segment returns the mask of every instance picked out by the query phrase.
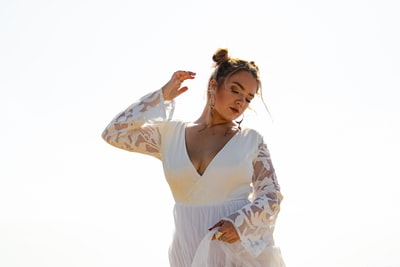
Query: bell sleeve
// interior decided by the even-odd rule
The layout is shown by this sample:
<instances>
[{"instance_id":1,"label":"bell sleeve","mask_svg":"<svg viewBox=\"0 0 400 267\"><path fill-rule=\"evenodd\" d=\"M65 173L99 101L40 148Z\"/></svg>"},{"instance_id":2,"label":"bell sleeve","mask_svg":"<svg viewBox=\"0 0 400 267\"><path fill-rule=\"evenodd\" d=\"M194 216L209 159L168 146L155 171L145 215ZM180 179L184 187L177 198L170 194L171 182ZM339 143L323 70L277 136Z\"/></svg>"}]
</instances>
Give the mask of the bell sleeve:
<instances>
[{"instance_id":1,"label":"bell sleeve","mask_svg":"<svg viewBox=\"0 0 400 267\"><path fill-rule=\"evenodd\" d=\"M257 256L264 250L266 246L273 246L273 232L276 219L280 209L280 203L283 198L280 192L280 188L276 176L274 168L272 164L270 154L266 144L261 141L258 146L256 156L253 162L253 171L252 184L253 190L251 202L225 219L233 223L240 237L240 241L243 247L255 256Z\"/></svg>"},{"instance_id":2,"label":"bell sleeve","mask_svg":"<svg viewBox=\"0 0 400 267\"><path fill-rule=\"evenodd\" d=\"M108 125L102 133L102 138L108 143L118 148L133 152L137 152L153 156L161 160L161 135L164 122L171 119L174 111L174 101L164 101L162 90L160 89L142 97L136 102L131 105L125 110L119 113Z\"/></svg>"}]
</instances>

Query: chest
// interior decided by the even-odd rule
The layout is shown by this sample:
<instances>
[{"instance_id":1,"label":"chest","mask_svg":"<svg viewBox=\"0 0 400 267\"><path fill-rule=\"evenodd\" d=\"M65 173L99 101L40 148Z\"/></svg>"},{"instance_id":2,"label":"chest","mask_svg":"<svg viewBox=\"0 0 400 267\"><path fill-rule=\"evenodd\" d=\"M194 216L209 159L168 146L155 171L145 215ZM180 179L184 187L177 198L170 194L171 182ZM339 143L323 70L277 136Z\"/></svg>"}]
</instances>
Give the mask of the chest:
<instances>
[{"instance_id":1,"label":"chest","mask_svg":"<svg viewBox=\"0 0 400 267\"><path fill-rule=\"evenodd\" d=\"M196 182L199 178L224 176L225 177L243 177L239 179L247 180L251 177L252 169L252 164L256 150L254 142L254 138L248 138L246 132L240 132L233 136L228 136L222 139L213 138L209 139L202 136L195 136L186 138L184 125L179 124L173 127L170 127L168 132L164 132L162 146L162 159L164 171L168 181L175 180L180 186L185 182Z\"/></svg>"},{"instance_id":2,"label":"chest","mask_svg":"<svg viewBox=\"0 0 400 267\"><path fill-rule=\"evenodd\" d=\"M235 138L236 132L226 133L220 133L200 132L193 129L187 129L185 133L185 145L187 154L193 166L201 176L213 160L226 146L230 143L231 139Z\"/></svg>"},{"instance_id":3,"label":"chest","mask_svg":"<svg viewBox=\"0 0 400 267\"><path fill-rule=\"evenodd\" d=\"M221 201L221 199L239 199L246 198L251 190L250 185L252 180L253 170L253 163L255 148L252 139L246 138L243 133L239 133L229 139L199 139L195 138L186 140L184 129L180 127L167 133L164 137L162 149L162 158L164 173L176 201L185 203L194 199L202 199L205 201ZM191 154L193 161L189 158L189 150ZM205 164L205 159L210 162Z\"/></svg>"}]
</instances>

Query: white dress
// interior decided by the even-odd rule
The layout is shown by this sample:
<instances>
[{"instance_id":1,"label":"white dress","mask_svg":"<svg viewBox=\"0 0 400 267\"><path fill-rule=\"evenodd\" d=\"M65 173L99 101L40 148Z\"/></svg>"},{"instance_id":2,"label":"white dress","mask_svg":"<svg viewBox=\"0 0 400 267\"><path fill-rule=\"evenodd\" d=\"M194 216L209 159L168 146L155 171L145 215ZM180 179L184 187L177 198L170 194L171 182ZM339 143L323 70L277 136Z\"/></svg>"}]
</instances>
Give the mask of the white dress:
<instances>
[{"instance_id":1,"label":"white dress","mask_svg":"<svg viewBox=\"0 0 400 267\"><path fill-rule=\"evenodd\" d=\"M171 120L174 107L174 101L164 101L161 90L157 90L143 97L115 117L103 132L103 137L109 144L125 150L142 153L156 157L162 161L166 179L171 189L175 202L174 210L175 232L169 253L170 267L285 267L279 248L275 246L273 236L274 227L282 197L267 147L259 133L250 129L243 129L235 134L217 154L201 176L195 169L187 153L185 138L185 122ZM222 219L228 220L233 223L240 237L240 241L231 244L221 241L211 239L216 230L207 230Z\"/></svg>"}]
</instances>

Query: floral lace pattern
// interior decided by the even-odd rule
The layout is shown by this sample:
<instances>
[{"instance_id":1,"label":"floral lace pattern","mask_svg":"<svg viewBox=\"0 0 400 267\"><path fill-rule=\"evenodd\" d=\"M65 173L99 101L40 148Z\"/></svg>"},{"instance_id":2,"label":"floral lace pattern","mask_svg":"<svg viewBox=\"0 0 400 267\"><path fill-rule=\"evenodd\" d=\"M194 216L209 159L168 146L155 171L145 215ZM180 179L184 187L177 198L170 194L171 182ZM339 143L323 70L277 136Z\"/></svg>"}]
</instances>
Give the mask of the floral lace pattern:
<instances>
[{"instance_id":1,"label":"floral lace pattern","mask_svg":"<svg viewBox=\"0 0 400 267\"><path fill-rule=\"evenodd\" d=\"M252 182L253 190L252 201L247 205L225 218L233 223L240 236L243 247L256 256L267 246L273 246L273 239L272 235L281 200L283 199L271 160L270 154L266 145L261 139L259 145L255 148L257 155L253 162L253 173ZM165 102L160 89L143 97L137 102L133 104L114 118L103 132L102 136L105 141L114 146L125 150L142 153L153 156L162 160L161 145L163 130L166 121L171 120L174 108L174 101Z\"/></svg>"},{"instance_id":2,"label":"floral lace pattern","mask_svg":"<svg viewBox=\"0 0 400 267\"><path fill-rule=\"evenodd\" d=\"M235 226L239 234L243 246L257 256L267 245L273 245L272 235L276 219L280 209L280 203L283 198L280 192L280 189L272 163L269 151L265 143L260 143L258 149L258 155L253 164L254 169L252 182L253 186L253 191L252 202L231 215L226 219L232 222Z\"/></svg>"},{"instance_id":3,"label":"floral lace pattern","mask_svg":"<svg viewBox=\"0 0 400 267\"><path fill-rule=\"evenodd\" d=\"M174 108L174 102L172 101L164 102L161 90L159 90L143 96L138 102L134 103L125 110L120 113L111 121L102 134L103 139L110 144L114 146L128 151L141 153L153 156L161 160L161 131L162 123L166 120L170 120L172 116Z\"/></svg>"}]
</instances>

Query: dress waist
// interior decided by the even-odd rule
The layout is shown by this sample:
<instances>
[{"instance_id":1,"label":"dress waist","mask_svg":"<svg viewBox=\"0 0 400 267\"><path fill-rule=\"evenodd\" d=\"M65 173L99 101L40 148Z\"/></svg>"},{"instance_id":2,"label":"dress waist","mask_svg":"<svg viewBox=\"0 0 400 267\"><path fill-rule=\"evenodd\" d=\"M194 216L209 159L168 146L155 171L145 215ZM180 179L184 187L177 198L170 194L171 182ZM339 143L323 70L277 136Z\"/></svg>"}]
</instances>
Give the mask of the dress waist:
<instances>
[{"instance_id":1,"label":"dress waist","mask_svg":"<svg viewBox=\"0 0 400 267\"><path fill-rule=\"evenodd\" d=\"M246 199L241 200L237 200L215 204L215 205L191 205L180 203L176 203L174 207L174 213L175 225L178 229L182 227L184 228L191 227L193 231L200 231L200 235L207 233L208 229L214 225L223 218L228 216L240 209L244 206L250 202Z\"/></svg>"}]
</instances>

